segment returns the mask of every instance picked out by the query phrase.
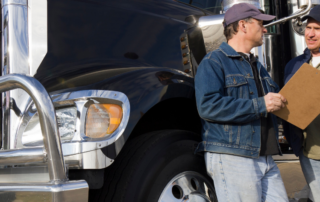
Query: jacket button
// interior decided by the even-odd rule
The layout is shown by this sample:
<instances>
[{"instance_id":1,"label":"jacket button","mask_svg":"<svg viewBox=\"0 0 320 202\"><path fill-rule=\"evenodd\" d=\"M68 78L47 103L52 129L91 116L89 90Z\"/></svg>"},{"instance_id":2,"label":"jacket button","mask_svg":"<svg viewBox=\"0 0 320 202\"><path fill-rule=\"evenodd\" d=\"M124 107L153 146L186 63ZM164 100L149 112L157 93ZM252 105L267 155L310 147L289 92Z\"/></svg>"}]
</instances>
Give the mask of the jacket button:
<instances>
[{"instance_id":1,"label":"jacket button","mask_svg":"<svg viewBox=\"0 0 320 202\"><path fill-rule=\"evenodd\" d=\"M253 94L253 92L250 92L250 94Z\"/></svg>"},{"instance_id":2,"label":"jacket button","mask_svg":"<svg viewBox=\"0 0 320 202\"><path fill-rule=\"evenodd\" d=\"M240 58L240 61L243 61L243 58Z\"/></svg>"},{"instance_id":3,"label":"jacket button","mask_svg":"<svg viewBox=\"0 0 320 202\"><path fill-rule=\"evenodd\" d=\"M248 73L247 76L250 77L250 73Z\"/></svg>"}]
</instances>

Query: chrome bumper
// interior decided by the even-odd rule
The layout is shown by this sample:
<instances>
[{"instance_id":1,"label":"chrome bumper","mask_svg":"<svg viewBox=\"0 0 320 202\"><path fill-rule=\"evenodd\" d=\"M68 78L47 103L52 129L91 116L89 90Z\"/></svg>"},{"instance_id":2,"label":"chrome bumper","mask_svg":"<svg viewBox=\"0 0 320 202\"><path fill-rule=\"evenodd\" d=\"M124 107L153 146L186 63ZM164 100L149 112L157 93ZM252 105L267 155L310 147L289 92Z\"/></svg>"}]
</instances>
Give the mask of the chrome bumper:
<instances>
[{"instance_id":1,"label":"chrome bumper","mask_svg":"<svg viewBox=\"0 0 320 202\"><path fill-rule=\"evenodd\" d=\"M42 161L47 164L49 175L49 182L24 183L20 182L0 183L0 195L1 201L8 201L8 202L20 200L21 202L28 201L38 202L37 201L67 202L71 201L84 202L88 202L88 185L85 180L75 181L69 181L67 177L65 164L61 146L61 142L56 120L55 111L53 104L50 97L44 87L35 78L23 75L15 74L11 74L0 77L0 92L2 92L19 88L27 92L33 100L38 111L42 134L43 134L44 150L36 149L26 149L4 150L0 151L0 165L4 168L9 165L15 164L16 165L27 163L35 163ZM26 158L26 152L30 154L29 158ZM28 176L28 173L23 174Z\"/></svg>"},{"instance_id":2,"label":"chrome bumper","mask_svg":"<svg viewBox=\"0 0 320 202\"><path fill-rule=\"evenodd\" d=\"M50 183L28 184L16 183L0 184L0 197L1 201L12 202L41 202L83 202L88 201L88 186L86 182L82 180L83 181L70 181L62 182L55 184Z\"/></svg>"}]
</instances>

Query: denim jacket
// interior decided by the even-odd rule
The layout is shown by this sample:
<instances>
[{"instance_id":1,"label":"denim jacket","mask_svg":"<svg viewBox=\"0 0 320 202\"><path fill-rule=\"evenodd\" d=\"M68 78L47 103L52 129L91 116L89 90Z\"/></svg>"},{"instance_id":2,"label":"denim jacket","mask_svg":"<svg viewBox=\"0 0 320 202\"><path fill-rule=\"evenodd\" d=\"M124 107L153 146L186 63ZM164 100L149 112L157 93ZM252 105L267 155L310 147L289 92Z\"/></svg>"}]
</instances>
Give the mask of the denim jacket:
<instances>
[{"instance_id":1,"label":"denim jacket","mask_svg":"<svg viewBox=\"0 0 320 202\"><path fill-rule=\"evenodd\" d=\"M278 129L276 117L272 114L267 114L265 102L263 97L258 97L258 93L253 74L250 64L230 46L224 42L218 49L207 54L202 61L198 68L195 78L196 99L198 112L202 120L202 141L197 147L196 152L205 151L243 156L245 157L258 158L259 156L261 144L261 126L260 117L272 116L276 136L278 139ZM257 66L263 88L265 95L269 92L279 92L278 86L270 77L268 73L261 63L257 61Z\"/></svg>"}]
</instances>

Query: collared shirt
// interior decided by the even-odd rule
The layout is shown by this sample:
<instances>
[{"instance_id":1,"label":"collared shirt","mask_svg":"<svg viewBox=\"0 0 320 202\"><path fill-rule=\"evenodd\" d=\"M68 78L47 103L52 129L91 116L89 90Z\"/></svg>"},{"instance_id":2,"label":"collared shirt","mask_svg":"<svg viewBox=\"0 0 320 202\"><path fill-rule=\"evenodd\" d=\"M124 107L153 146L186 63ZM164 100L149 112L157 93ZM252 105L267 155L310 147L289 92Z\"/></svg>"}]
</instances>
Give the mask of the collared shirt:
<instances>
[{"instance_id":1,"label":"collared shirt","mask_svg":"<svg viewBox=\"0 0 320 202\"><path fill-rule=\"evenodd\" d=\"M319 133L320 129L320 116L319 114L304 131L304 135L303 150L304 155L309 158L317 160L320 160L320 137ZM313 67L315 68L319 70L320 70L320 63ZM312 59L314 58L311 58L309 62L310 65L313 66L313 62Z\"/></svg>"},{"instance_id":2,"label":"collared shirt","mask_svg":"<svg viewBox=\"0 0 320 202\"><path fill-rule=\"evenodd\" d=\"M316 68L319 69L320 63L320 56L316 57L312 57L310 61L311 65Z\"/></svg>"},{"instance_id":3,"label":"collared shirt","mask_svg":"<svg viewBox=\"0 0 320 202\"><path fill-rule=\"evenodd\" d=\"M272 155L279 154L279 151L277 141L275 134L275 131L273 126L272 121L270 116L266 117L262 117L260 118L261 122L261 143L260 156ZM257 63L256 59L253 54L250 54L250 60L246 53L237 52L241 55L250 63L253 73L253 74L259 97L263 97L264 95L263 89L261 84L261 80L260 80L256 65Z\"/></svg>"}]
</instances>

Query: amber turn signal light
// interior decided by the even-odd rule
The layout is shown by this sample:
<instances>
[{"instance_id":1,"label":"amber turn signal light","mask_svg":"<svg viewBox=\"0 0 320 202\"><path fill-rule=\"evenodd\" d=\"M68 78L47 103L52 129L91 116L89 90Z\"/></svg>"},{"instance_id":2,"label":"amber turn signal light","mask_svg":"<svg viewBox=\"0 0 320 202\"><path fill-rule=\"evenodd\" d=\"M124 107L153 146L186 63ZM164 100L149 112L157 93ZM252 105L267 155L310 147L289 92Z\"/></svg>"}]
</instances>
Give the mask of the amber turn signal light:
<instances>
[{"instance_id":1,"label":"amber turn signal light","mask_svg":"<svg viewBox=\"0 0 320 202\"><path fill-rule=\"evenodd\" d=\"M114 132L119 126L121 122L123 113L122 108L121 106L114 104L91 104L87 112L86 121L86 131L85 133L87 137L94 138L100 138L108 136Z\"/></svg>"}]
</instances>

